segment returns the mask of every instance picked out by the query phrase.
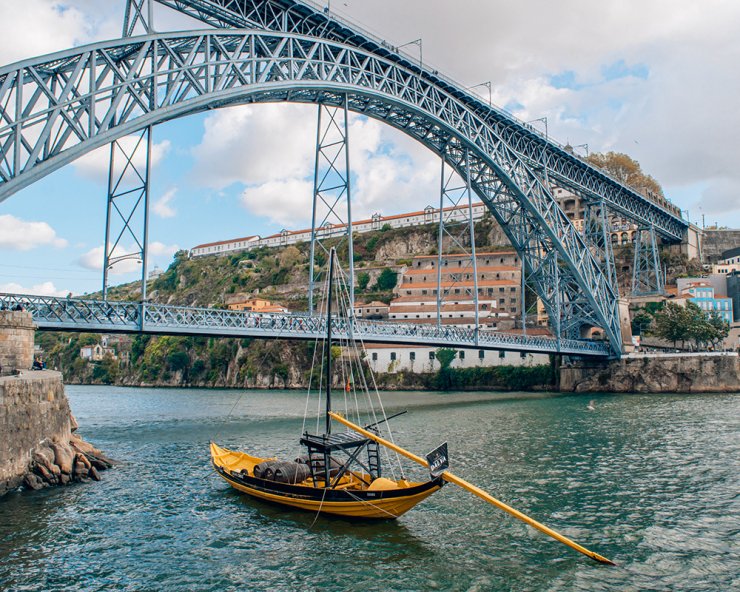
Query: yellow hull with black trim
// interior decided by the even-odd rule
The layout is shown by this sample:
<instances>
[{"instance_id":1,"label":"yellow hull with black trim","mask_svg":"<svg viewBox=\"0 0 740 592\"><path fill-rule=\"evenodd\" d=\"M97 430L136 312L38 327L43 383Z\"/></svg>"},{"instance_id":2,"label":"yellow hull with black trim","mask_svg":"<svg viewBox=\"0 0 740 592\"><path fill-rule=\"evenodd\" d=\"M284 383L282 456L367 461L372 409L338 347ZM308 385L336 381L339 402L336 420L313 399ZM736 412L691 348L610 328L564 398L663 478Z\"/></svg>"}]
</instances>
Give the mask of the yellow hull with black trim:
<instances>
[{"instance_id":1,"label":"yellow hull with black trim","mask_svg":"<svg viewBox=\"0 0 740 592\"><path fill-rule=\"evenodd\" d=\"M345 476L334 488L314 487L310 480L294 485L257 478L253 476L254 467L265 459L226 449L211 442L212 462L218 474L234 488L255 498L299 509L357 519L393 519L400 516L441 488L443 481L439 478L424 482L411 482L404 480L377 479L368 485L364 480L367 476L352 473Z\"/></svg>"}]
</instances>

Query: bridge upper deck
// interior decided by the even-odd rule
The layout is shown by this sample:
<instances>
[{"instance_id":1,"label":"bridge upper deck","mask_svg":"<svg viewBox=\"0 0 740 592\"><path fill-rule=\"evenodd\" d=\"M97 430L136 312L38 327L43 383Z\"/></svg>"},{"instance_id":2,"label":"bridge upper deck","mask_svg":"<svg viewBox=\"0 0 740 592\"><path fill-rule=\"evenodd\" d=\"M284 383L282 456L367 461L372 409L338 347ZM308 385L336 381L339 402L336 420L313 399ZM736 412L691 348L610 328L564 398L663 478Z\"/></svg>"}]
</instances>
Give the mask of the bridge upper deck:
<instances>
[{"instance_id":1,"label":"bridge upper deck","mask_svg":"<svg viewBox=\"0 0 740 592\"><path fill-rule=\"evenodd\" d=\"M519 120L511 114L484 101L465 87L434 69L430 69L392 45L333 13L323 10L314 2L294 0L155 0L212 26L230 28L257 28L310 35L340 42L372 53L406 68L416 70L419 76L453 96L487 122L497 134L513 149L519 153L536 169L547 170L547 174L560 185L593 200L604 199L611 210L639 224L652 225L663 239L673 242L682 240L690 225L682 217L680 208L661 198L646 196L622 184L527 123Z\"/></svg>"}]
</instances>

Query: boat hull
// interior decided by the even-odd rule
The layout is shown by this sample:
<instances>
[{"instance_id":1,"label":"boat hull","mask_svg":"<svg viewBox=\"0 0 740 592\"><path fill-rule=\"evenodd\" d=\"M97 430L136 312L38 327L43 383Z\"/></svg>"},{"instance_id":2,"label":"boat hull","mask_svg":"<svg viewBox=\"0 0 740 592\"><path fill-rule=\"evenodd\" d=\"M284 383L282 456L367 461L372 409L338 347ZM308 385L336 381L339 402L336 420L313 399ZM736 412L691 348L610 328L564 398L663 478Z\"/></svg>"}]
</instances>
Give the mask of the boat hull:
<instances>
[{"instance_id":1,"label":"boat hull","mask_svg":"<svg viewBox=\"0 0 740 592\"><path fill-rule=\"evenodd\" d=\"M444 481L439 478L420 483L414 483L389 489L376 490L366 489L361 490L335 489L283 483L257 478L229 468L222 460L227 455L244 455L247 460L247 472L252 473L248 465L264 460L226 450L212 443L211 448L214 467L219 475L236 490L258 499L298 509L355 519L393 519L397 518L440 489Z\"/></svg>"}]
</instances>

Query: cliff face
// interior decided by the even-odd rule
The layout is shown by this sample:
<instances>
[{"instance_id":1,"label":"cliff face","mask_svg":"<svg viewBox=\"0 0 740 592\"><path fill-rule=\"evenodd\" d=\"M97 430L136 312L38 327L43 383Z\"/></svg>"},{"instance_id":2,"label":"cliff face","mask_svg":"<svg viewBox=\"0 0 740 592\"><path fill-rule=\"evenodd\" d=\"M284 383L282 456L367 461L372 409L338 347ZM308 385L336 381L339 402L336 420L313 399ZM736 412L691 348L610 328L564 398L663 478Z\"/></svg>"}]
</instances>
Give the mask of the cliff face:
<instances>
[{"instance_id":1,"label":"cliff face","mask_svg":"<svg viewBox=\"0 0 740 592\"><path fill-rule=\"evenodd\" d=\"M671 393L707 393L740 392L740 357L736 354L695 355L687 354L679 354L670 356L652 357L635 356L600 364L584 362L561 367L560 390L566 392Z\"/></svg>"}]
</instances>

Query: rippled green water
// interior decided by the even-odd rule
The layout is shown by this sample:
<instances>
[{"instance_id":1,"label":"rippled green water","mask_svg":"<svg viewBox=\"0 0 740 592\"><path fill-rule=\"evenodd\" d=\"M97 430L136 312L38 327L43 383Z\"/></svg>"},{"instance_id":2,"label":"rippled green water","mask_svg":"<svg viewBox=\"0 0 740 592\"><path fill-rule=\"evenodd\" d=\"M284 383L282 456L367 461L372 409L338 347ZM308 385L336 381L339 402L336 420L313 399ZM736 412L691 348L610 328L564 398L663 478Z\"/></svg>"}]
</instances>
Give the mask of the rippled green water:
<instances>
[{"instance_id":1,"label":"rippled green water","mask_svg":"<svg viewBox=\"0 0 740 592\"><path fill-rule=\"evenodd\" d=\"M398 442L421 454L448 439L453 471L548 525L618 562L617 569L600 566L450 485L395 522L358 524L280 509L242 497L209 473L207 444L210 439L260 454L293 453L303 417L304 395L290 392L192 391L72 387L67 389L83 435L123 463L97 483L12 495L0 501L0 589L15 590L559 590L740 590L740 395L694 396L596 396L596 412L585 410L590 396L389 393L384 397L389 411L408 407L412 412L393 421ZM224 419L242 394L231 418Z\"/></svg>"}]
</instances>

